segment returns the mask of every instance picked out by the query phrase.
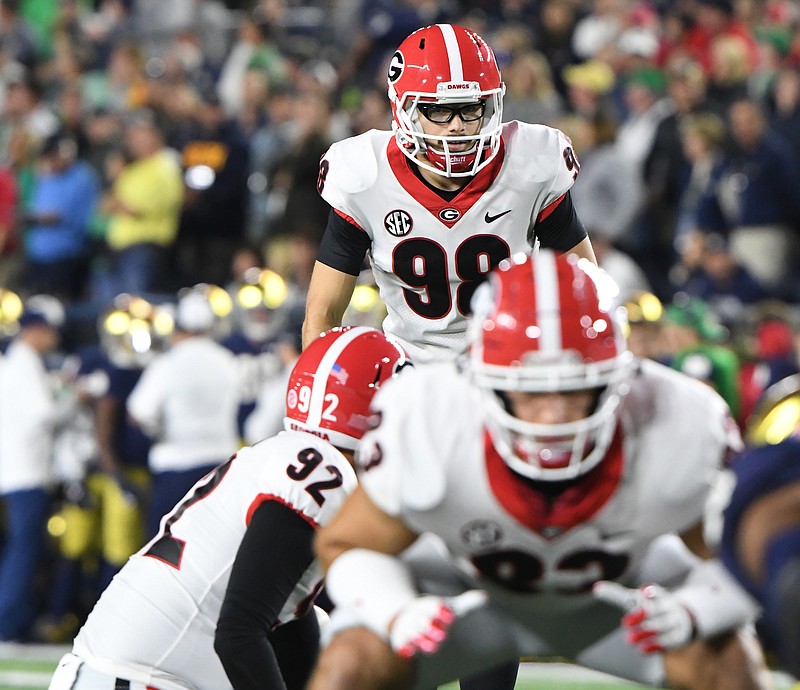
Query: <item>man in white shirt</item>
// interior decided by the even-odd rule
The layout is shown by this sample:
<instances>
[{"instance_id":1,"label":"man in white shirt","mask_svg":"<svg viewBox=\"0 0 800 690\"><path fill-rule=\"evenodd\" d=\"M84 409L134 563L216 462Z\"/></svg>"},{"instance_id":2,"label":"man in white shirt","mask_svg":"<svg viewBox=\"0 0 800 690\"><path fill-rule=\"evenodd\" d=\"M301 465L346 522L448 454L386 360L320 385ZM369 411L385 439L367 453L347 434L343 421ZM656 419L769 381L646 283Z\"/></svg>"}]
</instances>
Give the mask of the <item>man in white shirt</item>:
<instances>
[{"instance_id":1,"label":"man in white shirt","mask_svg":"<svg viewBox=\"0 0 800 690\"><path fill-rule=\"evenodd\" d=\"M5 507L6 542L0 554L0 640L16 640L24 638L36 613L31 584L41 556L43 528L49 504L49 490L52 480L52 453L53 429L66 414L66 409L58 405L48 379L43 357L56 348L59 342L59 326L63 315L27 306L20 320L20 330L7 350L0 374L0 497Z\"/></svg>"},{"instance_id":2,"label":"man in white shirt","mask_svg":"<svg viewBox=\"0 0 800 690\"><path fill-rule=\"evenodd\" d=\"M170 511L195 482L229 457L239 445L236 418L239 402L238 383L233 355L208 335L214 324L215 316L202 289L198 287L185 292L178 302L172 347L148 364L127 402L128 413L154 440L149 457L149 466L153 476L153 487L146 525L149 538L157 532L161 516Z\"/></svg>"}]
</instances>

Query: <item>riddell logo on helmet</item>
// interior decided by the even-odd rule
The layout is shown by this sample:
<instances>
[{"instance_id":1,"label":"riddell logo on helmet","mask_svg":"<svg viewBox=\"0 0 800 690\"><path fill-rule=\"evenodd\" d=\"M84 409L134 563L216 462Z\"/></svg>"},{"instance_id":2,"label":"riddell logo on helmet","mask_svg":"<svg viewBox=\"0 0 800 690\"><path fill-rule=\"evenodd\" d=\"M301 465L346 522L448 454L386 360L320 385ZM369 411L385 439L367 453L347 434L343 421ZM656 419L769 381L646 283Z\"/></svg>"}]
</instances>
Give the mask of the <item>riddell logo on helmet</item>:
<instances>
[{"instance_id":1,"label":"riddell logo on helmet","mask_svg":"<svg viewBox=\"0 0 800 690\"><path fill-rule=\"evenodd\" d=\"M316 436L325 440L331 440L328 434L322 431L315 429L311 429L304 426L300 424L294 422L290 422L290 430L295 431L300 431L308 433Z\"/></svg>"}]
</instances>

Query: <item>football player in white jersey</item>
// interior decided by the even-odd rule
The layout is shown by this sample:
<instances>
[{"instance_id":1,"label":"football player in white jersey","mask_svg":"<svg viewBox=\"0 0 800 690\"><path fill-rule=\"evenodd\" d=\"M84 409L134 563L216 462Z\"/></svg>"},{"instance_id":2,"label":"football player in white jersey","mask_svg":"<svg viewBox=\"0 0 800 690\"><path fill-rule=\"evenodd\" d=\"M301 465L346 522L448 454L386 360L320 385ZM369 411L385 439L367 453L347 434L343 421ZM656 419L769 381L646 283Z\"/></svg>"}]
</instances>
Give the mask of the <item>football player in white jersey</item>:
<instances>
[{"instance_id":1,"label":"football player in white jersey","mask_svg":"<svg viewBox=\"0 0 800 690\"><path fill-rule=\"evenodd\" d=\"M349 690L432 687L521 656L565 656L582 665L652 686L704 690L767 688L762 654L748 625L759 612L756 604L706 551L702 536L703 507L712 480L741 440L724 401L706 386L652 361L634 359L621 336L621 316L603 291L604 276L590 261L545 250L502 263L475 295L466 372L455 362L424 366L386 386L372 402L377 426L362 438L355 461L361 483L331 523L317 534L317 553L327 568L327 589L336 606L328 629L333 633L309 685L309 690ZM399 555L428 531L440 536L450 557L451 572L436 561Z\"/></svg>"},{"instance_id":2,"label":"football player in white jersey","mask_svg":"<svg viewBox=\"0 0 800 690\"><path fill-rule=\"evenodd\" d=\"M569 191L580 168L570 140L556 128L514 121L502 124L503 83L491 48L476 33L459 26L438 23L415 31L403 41L392 57L387 77L393 116L392 131L372 130L333 144L321 160L317 190L332 208L308 291L303 335L305 344L326 329L340 324L367 252L377 285L389 312L382 328L396 337L415 362L449 360L466 349L465 320L475 288L502 259L540 245L594 259L591 243L573 207Z\"/></svg>"},{"instance_id":3,"label":"football player in white jersey","mask_svg":"<svg viewBox=\"0 0 800 690\"><path fill-rule=\"evenodd\" d=\"M352 464L352 450L367 426L372 395L407 361L401 348L375 329L358 327L331 330L309 346L295 365L286 391L286 431L242 450L198 482L162 521L160 533L128 561L100 598L51 681L50 690L148 689L155 690L246 690L260 688L303 690L318 651L319 628L312 604L323 582L312 544L317 527L328 522L357 483Z\"/></svg>"}]
</instances>

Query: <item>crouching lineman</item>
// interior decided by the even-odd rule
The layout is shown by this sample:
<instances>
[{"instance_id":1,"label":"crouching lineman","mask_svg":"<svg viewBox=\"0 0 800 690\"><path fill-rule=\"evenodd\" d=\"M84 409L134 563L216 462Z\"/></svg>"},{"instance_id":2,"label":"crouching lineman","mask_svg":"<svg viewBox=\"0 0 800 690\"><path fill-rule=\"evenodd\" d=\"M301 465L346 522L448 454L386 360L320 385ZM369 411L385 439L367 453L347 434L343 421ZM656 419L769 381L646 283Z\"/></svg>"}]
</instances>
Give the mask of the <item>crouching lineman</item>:
<instances>
[{"instance_id":1,"label":"crouching lineman","mask_svg":"<svg viewBox=\"0 0 800 690\"><path fill-rule=\"evenodd\" d=\"M768 649L775 652L778 664L800 679L800 375L792 375L783 379L767 389L748 427L747 440L751 447L732 462L730 473L720 481L720 505L725 505L723 528L719 548L720 558L738 580L762 605L764 611L759 630Z\"/></svg>"},{"instance_id":2,"label":"crouching lineman","mask_svg":"<svg viewBox=\"0 0 800 690\"><path fill-rule=\"evenodd\" d=\"M101 597L51 680L50 690L97 690L101 688L148 688L152 690L303 689L317 656L319 628L312 604L321 586L321 573L312 548L316 528L327 523L356 484L351 451L367 426L370 402L376 390L406 362L402 350L377 330L362 327L330 330L309 346L295 365L287 389L285 431L241 451L200 480L162 521L159 534L128 561Z\"/></svg>"},{"instance_id":3,"label":"crouching lineman","mask_svg":"<svg viewBox=\"0 0 800 690\"><path fill-rule=\"evenodd\" d=\"M327 569L327 589L336 606L329 629L333 635L309 684L310 690L348 690L433 687L522 656L566 656L581 665L652 686L712 690L768 688L762 655L748 625L759 608L718 564L691 553L706 554L701 529L704 500L726 454L741 442L722 399L708 387L652 361L637 362L626 349L617 310L608 304L599 271L584 260L543 252L505 262L476 293L469 330L470 348L465 373L445 364L420 368L386 386L373 400L376 427L363 438L355 461L361 482L334 519L317 534L317 553ZM451 572L432 559L398 558L424 531L438 534L449 551ZM682 548L655 560L670 538Z\"/></svg>"}]
</instances>

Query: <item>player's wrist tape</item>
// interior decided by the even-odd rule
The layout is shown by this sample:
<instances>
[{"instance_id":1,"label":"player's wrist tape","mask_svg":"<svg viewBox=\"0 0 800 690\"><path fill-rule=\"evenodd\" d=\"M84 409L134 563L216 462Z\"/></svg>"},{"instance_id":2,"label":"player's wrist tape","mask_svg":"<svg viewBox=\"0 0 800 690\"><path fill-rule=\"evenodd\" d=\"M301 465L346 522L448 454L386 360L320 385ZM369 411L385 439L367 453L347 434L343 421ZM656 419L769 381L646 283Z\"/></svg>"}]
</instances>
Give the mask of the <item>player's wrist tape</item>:
<instances>
[{"instance_id":1,"label":"player's wrist tape","mask_svg":"<svg viewBox=\"0 0 800 690\"><path fill-rule=\"evenodd\" d=\"M326 576L326 587L331 600L338 606L354 615L367 627L387 640L390 626L397 613L419 596L406 565L393 556L365 549L356 548L345 552L336 558L331 565Z\"/></svg>"},{"instance_id":2,"label":"player's wrist tape","mask_svg":"<svg viewBox=\"0 0 800 690\"><path fill-rule=\"evenodd\" d=\"M710 560L701 563L690 573L685 584L674 591L675 596L686 607L693 619L695 637L705 639L738 628L755 620L760 612L760 606L727 572L718 561Z\"/></svg>"}]
</instances>

